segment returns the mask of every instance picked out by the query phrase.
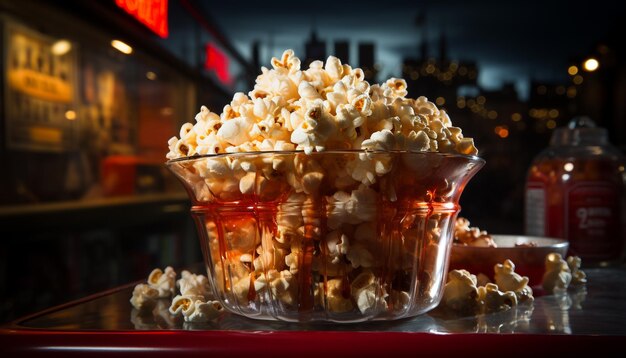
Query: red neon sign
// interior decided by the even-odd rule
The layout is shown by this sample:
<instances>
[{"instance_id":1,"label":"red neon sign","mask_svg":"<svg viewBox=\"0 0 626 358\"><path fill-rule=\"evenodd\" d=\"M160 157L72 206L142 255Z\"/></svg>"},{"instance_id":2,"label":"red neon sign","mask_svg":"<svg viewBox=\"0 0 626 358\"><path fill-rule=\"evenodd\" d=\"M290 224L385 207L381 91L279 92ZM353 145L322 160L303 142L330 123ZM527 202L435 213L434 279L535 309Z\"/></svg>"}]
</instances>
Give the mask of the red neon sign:
<instances>
[{"instance_id":1,"label":"red neon sign","mask_svg":"<svg viewBox=\"0 0 626 358\"><path fill-rule=\"evenodd\" d=\"M116 5L132 16L159 36L163 38L168 38L168 0L115 0Z\"/></svg>"},{"instance_id":2,"label":"red neon sign","mask_svg":"<svg viewBox=\"0 0 626 358\"><path fill-rule=\"evenodd\" d=\"M226 84L230 84L231 80L229 71L228 69L229 65L229 61L226 55L221 51L210 43L205 46L205 62L204 66L206 70L214 71L217 77L222 83Z\"/></svg>"}]
</instances>

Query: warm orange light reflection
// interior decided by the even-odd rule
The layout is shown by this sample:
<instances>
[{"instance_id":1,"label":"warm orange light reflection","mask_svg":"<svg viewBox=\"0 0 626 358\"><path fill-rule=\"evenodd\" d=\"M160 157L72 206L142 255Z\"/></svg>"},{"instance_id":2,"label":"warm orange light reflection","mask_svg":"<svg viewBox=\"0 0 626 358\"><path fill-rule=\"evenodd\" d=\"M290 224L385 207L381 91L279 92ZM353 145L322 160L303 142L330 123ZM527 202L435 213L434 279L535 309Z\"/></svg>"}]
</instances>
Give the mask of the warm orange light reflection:
<instances>
[{"instance_id":1,"label":"warm orange light reflection","mask_svg":"<svg viewBox=\"0 0 626 358\"><path fill-rule=\"evenodd\" d=\"M119 51L127 55L132 54L133 50L131 46L119 40L112 40L110 45Z\"/></svg>"},{"instance_id":2,"label":"warm orange light reflection","mask_svg":"<svg viewBox=\"0 0 626 358\"><path fill-rule=\"evenodd\" d=\"M76 112L72 110L69 110L65 112L65 118L71 121L76 119Z\"/></svg>"},{"instance_id":3,"label":"warm orange light reflection","mask_svg":"<svg viewBox=\"0 0 626 358\"><path fill-rule=\"evenodd\" d=\"M599 67L599 62L594 58L589 58L583 63L583 67L586 71L591 72L592 72L598 69Z\"/></svg>"},{"instance_id":4,"label":"warm orange light reflection","mask_svg":"<svg viewBox=\"0 0 626 358\"><path fill-rule=\"evenodd\" d=\"M61 39L53 43L51 47L51 51L53 55L61 56L66 54L71 50L72 46L71 42L65 39Z\"/></svg>"},{"instance_id":5,"label":"warm orange light reflection","mask_svg":"<svg viewBox=\"0 0 626 358\"><path fill-rule=\"evenodd\" d=\"M507 126L497 126L494 128L494 132L501 138L507 138L509 135L509 131Z\"/></svg>"},{"instance_id":6,"label":"warm orange light reflection","mask_svg":"<svg viewBox=\"0 0 626 358\"><path fill-rule=\"evenodd\" d=\"M577 76L574 76L573 80L572 80L574 84L578 85L582 84L583 80L583 77L579 75L575 75Z\"/></svg>"}]
</instances>

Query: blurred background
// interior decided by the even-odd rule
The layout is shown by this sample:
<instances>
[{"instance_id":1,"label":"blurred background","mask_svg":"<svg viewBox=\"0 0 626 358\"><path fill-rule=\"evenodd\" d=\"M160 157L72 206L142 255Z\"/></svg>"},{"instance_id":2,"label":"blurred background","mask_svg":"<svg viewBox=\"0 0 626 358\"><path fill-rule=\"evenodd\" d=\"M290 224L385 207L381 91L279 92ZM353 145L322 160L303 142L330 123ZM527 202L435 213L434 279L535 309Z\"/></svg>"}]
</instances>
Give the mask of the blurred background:
<instances>
[{"instance_id":1,"label":"blurred background","mask_svg":"<svg viewBox=\"0 0 626 358\"><path fill-rule=\"evenodd\" d=\"M332 55L364 69L370 83L382 82L391 76L406 78L411 98L423 95L449 111L452 121L474 140L487 164L466 189L462 199L462 216L491 233L522 234L524 184L531 159L547 146L552 131L577 115L587 115L609 130L611 143L626 151L626 19L625 4L613 1L414 1L304 2L282 1L120 0L72 1L0 0L0 83L0 322L135 280L144 279L153 267L185 266L202 260L185 192L164 167L167 140L204 105L219 113L235 91L249 92L261 67L290 47L306 63Z\"/></svg>"}]
</instances>

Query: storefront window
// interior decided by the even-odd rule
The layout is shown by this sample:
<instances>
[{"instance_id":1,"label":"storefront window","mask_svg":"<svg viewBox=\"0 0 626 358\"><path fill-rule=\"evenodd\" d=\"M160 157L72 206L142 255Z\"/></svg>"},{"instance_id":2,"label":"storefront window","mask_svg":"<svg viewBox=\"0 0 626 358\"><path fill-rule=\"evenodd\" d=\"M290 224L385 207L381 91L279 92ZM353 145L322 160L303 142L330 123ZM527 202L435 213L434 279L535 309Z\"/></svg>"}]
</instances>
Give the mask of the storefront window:
<instances>
[{"instance_id":1,"label":"storefront window","mask_svg":"<svg viewBox=\"0 0 626 358\"><path fill-rule=\"evenodd\" d=\"M181 190L163 166L167 140L174 135L181 122L191 120L195 109L195 85L177 72L136 50L131 55L122 53L100 39L72 38L71 33L48 35L16 20L7 20L4 25L6 33L4 47L6 55L4 93L4 155L8 161L9 171L3 191L8 194L1 204L8 205L74 200L86 200L110 197L173 192ZM41 176L41 169L48 174Z\"/></svg>"}]
</instances>

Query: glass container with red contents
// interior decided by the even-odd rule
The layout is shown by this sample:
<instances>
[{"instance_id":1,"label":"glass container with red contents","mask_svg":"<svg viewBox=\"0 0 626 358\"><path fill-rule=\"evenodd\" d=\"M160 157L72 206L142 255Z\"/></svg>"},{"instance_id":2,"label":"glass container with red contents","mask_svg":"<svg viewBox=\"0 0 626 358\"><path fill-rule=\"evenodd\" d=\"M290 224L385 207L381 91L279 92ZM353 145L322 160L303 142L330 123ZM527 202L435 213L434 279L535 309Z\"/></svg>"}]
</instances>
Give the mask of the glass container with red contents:
<instances>
[{"instance_id":1,"label":"glass container with red contents","mask_svg":"<svg viewBox=\"0 0 626 358\"><path fill-rule=\"evenodd\" d=\"M607 130L596 126L594 122L587 117L576 117L565 127L554 130L549 146L534 159L528 172L525 195L525 227L527 235L564 238L570 242L569 254L579 256L586 262L601 264L620 261L623 257L623 251L626 233L625 224L626 205L624 200L626 175L624 171L624 159L620 151L609 143Z\"/></svg>"}]
</instances>

